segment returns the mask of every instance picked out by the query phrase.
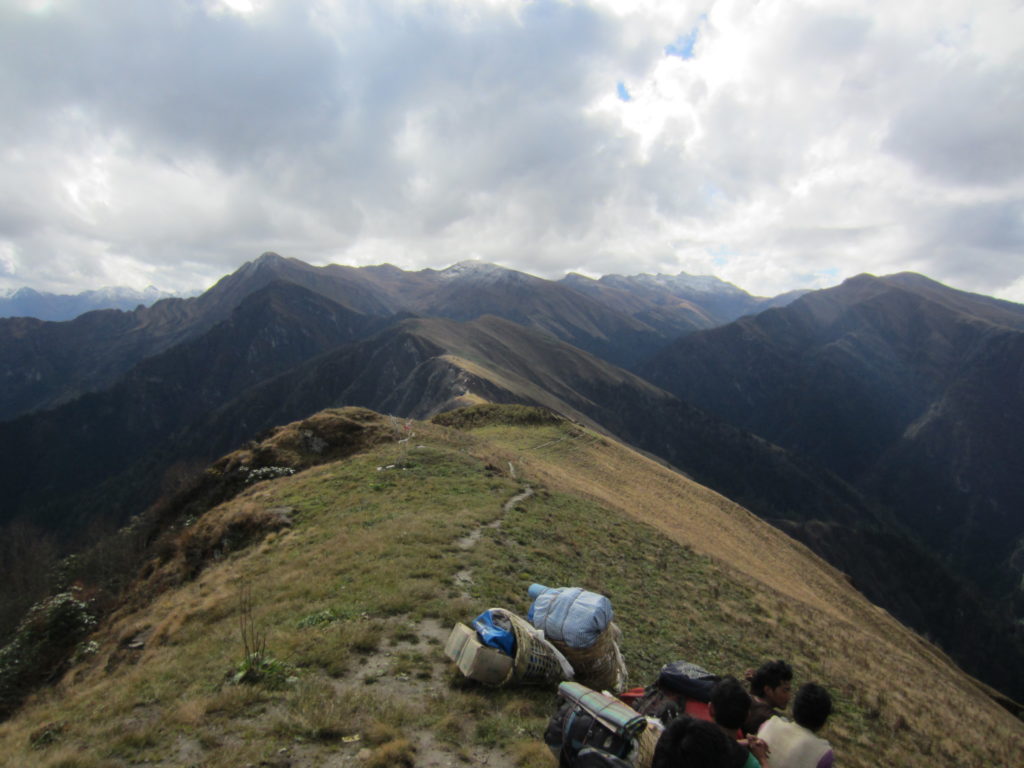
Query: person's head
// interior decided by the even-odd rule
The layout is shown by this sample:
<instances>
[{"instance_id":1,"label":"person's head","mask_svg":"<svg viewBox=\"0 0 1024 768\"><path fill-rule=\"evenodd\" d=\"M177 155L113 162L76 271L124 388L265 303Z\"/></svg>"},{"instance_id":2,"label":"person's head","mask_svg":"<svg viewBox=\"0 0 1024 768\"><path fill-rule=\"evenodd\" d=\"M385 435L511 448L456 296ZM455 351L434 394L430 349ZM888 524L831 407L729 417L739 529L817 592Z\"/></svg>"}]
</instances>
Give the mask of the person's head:
<instances>
[{"instance_id":1,"label":"person's head","mask_svg":"<svg viewBox=\"0 0 1024 768\"><path fill-rule=\"evenodd\" d=\"M832 700L826 689L814 683L805 683L797 692L794 700L793 711L794 720L800 725L812 731L818 731L826 722L832 711Z\"/></svg>"},{"instance_id":2,"label":"person's head","mask_svg":"<svg viewBox=\"0 0 1024 768\"><path fill-rule=\"evenodd\" d=\"M656 744L652 761L651 768L726 768L730 754L728 741L722 730L712 723L684 716L673 721L668 725Z\"/></svg>"},{"instance_id":3,"label":"person's head","mask_svg":"<svg viewBox=\"0 0 1024 768\"><path fill-rule=\"evenodd\" d=\"M792 669L788 663L782 660L765 662L755 672L751 680L751 692L775 708L781 710L785 709L790 699L793 674Z\"/></svg>"},{"instance_id":4,"label":"person's head","mask_svg":"<svg viewBox=\"0 0 1024 768\"><path fill-rule=\"evenodd\" d=\"M749 713L751 700L747 692L739 681L735 677L725 676L712 687L709 705L709 710L714 720L718 725L731 730L740 729L745 722Z\"/></svg>"}]
</instances>

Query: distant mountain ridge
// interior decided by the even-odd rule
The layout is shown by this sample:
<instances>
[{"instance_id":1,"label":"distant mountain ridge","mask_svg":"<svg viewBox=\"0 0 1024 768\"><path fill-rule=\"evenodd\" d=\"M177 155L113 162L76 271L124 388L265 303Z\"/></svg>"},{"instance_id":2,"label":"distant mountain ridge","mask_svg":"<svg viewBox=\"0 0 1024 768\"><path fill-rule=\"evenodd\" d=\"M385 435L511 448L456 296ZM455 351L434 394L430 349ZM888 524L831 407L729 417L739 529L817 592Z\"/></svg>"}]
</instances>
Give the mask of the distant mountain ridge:
<instances>
[{"instance_id":1,"label":"distant mountain ridge","mask_svg":"<svg viewBox=\"0 0 1024 768\"><path fill-rule=\"evenodd\" d=\"M33 318L0 318L0 421L28 412L55 407L83 394L103 390L144 359L200 335L227 318L246 297L277 280L302 286L354 312L380 318L414 314L466 320L493 313L549 334L627 368L635 366L683 332L715 322L709 319L699 326L678 318L701 310L688 306L658 310L668 320L652 325L642 320L650 300L640 295L628 311L610 302L584 295L562 282L553 282L494 265L466 262L441 270L404 271L389 265L359 268L337 265L318 267L268 252L223 278L201 296L188 299L168 299L128 312L109 310L88 313L66 323L47 323Z\"/></svg>"},{"instance_id":2,"label":"distant mountain ridge","mask_svg":"<svg viewBox=\"0 0 1024 768\"><path fill-rule=\"evenodd\" d=\"M149 306L162 299L173 298L174 294L150 286L142 291L120 286L85 291L72 295L56 294L38 291L25 287L0 293L0 317L30 317L47 321L67 321L87 312L105 309L132 310L140 306Z\"/></svg>"},{"instance_id":3,"label":"distant mountain ridge","mask_svg":"<svg viewBox=\"0 0 1024 768\"><path fill-rule=\"evenodd\" d=\"M772 307L785 305L807 292L802 290L790 291L772 299L752 296L736 286L712 276L642 274L630 276L608 275L595 280L573 273L563 278L562 282L579 291L613 306L650 325L666 335L675 336L695 330L705 329L724 324L745 315L759 312Z\"/></svg>"}]
</instances>

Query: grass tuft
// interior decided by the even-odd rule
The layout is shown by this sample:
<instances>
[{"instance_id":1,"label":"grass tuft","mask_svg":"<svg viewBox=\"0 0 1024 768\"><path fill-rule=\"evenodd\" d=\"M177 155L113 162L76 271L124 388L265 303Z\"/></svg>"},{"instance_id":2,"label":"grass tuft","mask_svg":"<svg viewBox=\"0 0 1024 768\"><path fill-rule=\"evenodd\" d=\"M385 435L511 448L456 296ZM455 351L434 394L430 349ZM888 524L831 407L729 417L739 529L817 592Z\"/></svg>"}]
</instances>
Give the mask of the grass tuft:
<instances>
[{"instance_id":1,"label":"grass tuft","mask_svg":"<svg viewBox=\"0 0 1024 768\"><path fill-rule=\"evenodd\" d=\"M415 764L415 747L408 739L394 739L374 749L364 763L365 768L412 768Z\"/></svg>"}]
</instances>

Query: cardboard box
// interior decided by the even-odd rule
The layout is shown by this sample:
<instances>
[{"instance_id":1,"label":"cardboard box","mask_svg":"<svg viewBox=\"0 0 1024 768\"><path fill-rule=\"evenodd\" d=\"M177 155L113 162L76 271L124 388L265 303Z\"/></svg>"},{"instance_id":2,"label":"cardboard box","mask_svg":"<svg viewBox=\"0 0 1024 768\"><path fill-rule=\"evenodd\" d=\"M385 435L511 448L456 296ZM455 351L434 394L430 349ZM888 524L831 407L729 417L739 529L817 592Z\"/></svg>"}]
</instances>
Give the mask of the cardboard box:
<instances>
[{"instance_id":1,"label":"cardboard box","mask_svg":"<svg viewBox=\"0 0 1024 768\"><path fill-rule=\"evenodd\" d=\"M445 646L445 654L457 664L460 670L465 676L486 684L495 685L502 683L508 676L513 666L513 659L496 649L483 645L479 640L475 631L471 627L460 623L454 627Z\"/></svg>"},{"instance_id":2,"label":"cardboard box","mask_svg":"<svg viewBox=\"0 0 1024 768\"><path fill-rule=\"evenodd\" d=\"M463 623L458 623L451 632L446 642L444 650L445 655L453 661L457 663L462 650L470 638L476 638L476 631Z\"/></svg>"}]
</instances>

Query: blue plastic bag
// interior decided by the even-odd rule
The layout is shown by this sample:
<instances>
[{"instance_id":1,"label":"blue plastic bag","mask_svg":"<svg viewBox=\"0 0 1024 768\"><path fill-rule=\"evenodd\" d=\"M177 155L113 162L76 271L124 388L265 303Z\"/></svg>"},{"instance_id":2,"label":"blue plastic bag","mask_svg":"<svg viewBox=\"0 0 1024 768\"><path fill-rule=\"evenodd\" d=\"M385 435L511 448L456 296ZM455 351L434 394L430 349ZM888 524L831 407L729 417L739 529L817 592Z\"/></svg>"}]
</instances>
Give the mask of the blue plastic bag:
<instances>
[{"instance_id":1,"label":"blue plastic bag","mask_svg":"<svg viewBox=\"0 0 1024 768\"><path fill-rule=\"evenodd\" d=\"M484 645L494 648L514 658L516 651L516 639L510 623L506 618L494 615L491 610L487 610L473 620L471 626L475 629L480 640Z\"/></svg>"},{"instance_id":2,"label":"blue plastic bag","mask_svg":"<svg viewBox=\"0 0 1024 768\"><path fill-rule=\"evenodd\" d=\"M575 587L549 588L535 583L529 589L529 596L535 599L527 616L533 626L544 631L547 638L581 650L594 644L613 619L613 612L611 604L607 597Z\"/></svg>"}]
</instances>

